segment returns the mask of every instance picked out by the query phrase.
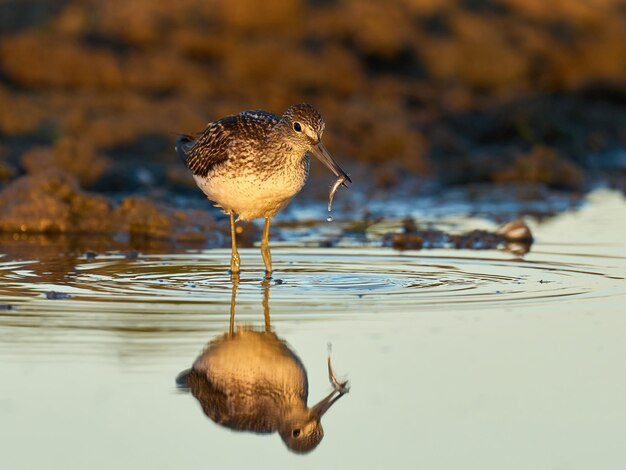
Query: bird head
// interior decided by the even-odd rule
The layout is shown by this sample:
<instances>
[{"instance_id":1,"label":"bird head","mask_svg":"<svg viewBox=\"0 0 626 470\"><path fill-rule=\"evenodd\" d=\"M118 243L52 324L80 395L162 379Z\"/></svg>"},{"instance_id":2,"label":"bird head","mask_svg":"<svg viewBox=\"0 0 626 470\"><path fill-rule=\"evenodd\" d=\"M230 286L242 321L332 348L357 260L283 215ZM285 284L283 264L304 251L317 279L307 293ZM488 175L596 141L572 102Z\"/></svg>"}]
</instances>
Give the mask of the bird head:
<instances>
[{"instance_id":1,"label":"bird head","mask_svg":"<svg viewBox=\"0 0 626 470\"><path fill-rule=\"evenodd\" d=\"M296 418L291 420L287 420L279 430L279 433L286 446L291 450L297 453L307 453L315 449L322 439L324 435L323 429L320 420L308 416L304 416L300 419Z\"/></svg>"},{"instance_id":2,"label":"bird head","mask_svg":"<svg viewBox=\"0 0 626 470\"><path fill-rule=\"evenodd\" d=\"M290 141L294 146L312 154L322 162L335 176L344 178L344 181L352 182L349 177L332 157L321 141L325 126L325 122L320 113L312 106L305 103L290 106L283 115L281 120L288 129L288 137Z\"/></svg>"},{"instance_id":3,"label":"bird head","mask_svg":"<svg viewBox=\"0 0 626 470\"><path fill-rule=\"evenodd\" d=\"M321 418L328 410L344 393L334 390L313 407L309 409L302 407L292 411L284 420L279 427L278 431L282 439L289 449L297 453L307 453L316 448L324 436L324 432L321 423Z\"/></svg>"}]
</instances>

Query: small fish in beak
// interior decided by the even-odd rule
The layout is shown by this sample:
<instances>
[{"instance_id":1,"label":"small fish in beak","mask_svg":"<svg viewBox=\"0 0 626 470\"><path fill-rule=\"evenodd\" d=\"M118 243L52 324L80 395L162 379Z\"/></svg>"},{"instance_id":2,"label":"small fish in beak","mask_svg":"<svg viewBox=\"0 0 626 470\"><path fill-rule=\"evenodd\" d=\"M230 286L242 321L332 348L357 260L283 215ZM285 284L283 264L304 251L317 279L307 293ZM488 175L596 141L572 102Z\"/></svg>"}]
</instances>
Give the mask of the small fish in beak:
<instances>
[{"instance_id":1,"label":"small fish in beak","mask_svg":"<svg viewBox=\"0 0 626 470\"><path fill-rule=\"evenodd\" d=\"M342 395L348 393L350 389L349 385L349 381L347 380L343 382L339 382L333 369L331 363L331 358L329 354L328 359L328 369L329 379L334 390L338 392Z\"/></svg>"},{"instance_id":2,"label":"small fish in beak","mask_svg":"<svg viewBox=\"0 0 626 470\"><path fill-rule=\"evenodd\" d=\"M335 194L340 185L347 187L346 181L351 183L352 182L350 178L332 157L323 144L320 142L311 149L311 153L323 163L337 178L330 191L328 205L328 211L331 212L332 202Z\"/></svg>"},{"instance_id":3,"label":"small fish in beak","mask_svg":"<svg viewBox=\"0 0 626 470\"><path fill-rule=\"evenodd\" d=\"M328 204L327 208L329 213L330 212L331 212L332 201L337 190L342 184L345 186L345 182L346 180L344 176L340 176L335 182L331 188L329 195Z\"/></svg>"},{"instance_id":4,"label":"small fish in beak","mask_svg":"<svg viewBox=\"0 0 626 470\"><path fill-rule=\"evenodd\" d=\"M328 360L328 368L329 380L333 388L333 390L323 399L313 407L311 409L311 414L319 421L324 414L339 398L348 393L350 389L348 381L339 382L333 369L331 363L330 354Z\"/></svg>"}]
</instances>

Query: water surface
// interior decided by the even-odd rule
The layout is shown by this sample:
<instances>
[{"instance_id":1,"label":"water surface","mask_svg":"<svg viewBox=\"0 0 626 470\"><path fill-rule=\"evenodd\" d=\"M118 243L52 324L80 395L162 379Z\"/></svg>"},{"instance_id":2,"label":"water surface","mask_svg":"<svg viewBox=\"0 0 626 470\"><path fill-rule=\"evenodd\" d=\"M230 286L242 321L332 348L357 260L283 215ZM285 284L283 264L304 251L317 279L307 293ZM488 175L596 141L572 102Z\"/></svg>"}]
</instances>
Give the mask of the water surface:
<instances>
[{"instance_id":1,"label":"water surface","mask_svg":"<svg viewBox=\"0 0 626 470\"><path fill-rule=\"evenodd\" d=\"M398 252L368 243L341 243L335 248L312 248L309 239L294 237L273 250L276 272L269 288L270 325L300 358L308 371L310 405L331 391L326 370L327 345L332 342L332 357L337 373L350 379L351 391L324 416L325 439L307 457L290 454L277 435L264 436L230 431L208 420L192 396L177 391L174 380L179 371L189 367L211 339L228 331L233 287L226 271L230 253L226 250L142 254L134 260L115 252L89 259L62 254L44 257L10 253L0 259L0 434L3 468L182 468L186 467L255 468L377 468L391 464L399 468L551 469L624 468L626 464L626 377L623 373L626 323L626 201L618 194L602 191L592 194L582 207L530 225L537 239L530 253L520 257L507 252L438 250ZM241 250L243 272L237 295L235 321L262 328L264 324L262 261L258 249ZM489 224L484 220L461 218L464 225ZM67 294L55 299L45 297L50 292Z\"/></svg>"}]
</instances>

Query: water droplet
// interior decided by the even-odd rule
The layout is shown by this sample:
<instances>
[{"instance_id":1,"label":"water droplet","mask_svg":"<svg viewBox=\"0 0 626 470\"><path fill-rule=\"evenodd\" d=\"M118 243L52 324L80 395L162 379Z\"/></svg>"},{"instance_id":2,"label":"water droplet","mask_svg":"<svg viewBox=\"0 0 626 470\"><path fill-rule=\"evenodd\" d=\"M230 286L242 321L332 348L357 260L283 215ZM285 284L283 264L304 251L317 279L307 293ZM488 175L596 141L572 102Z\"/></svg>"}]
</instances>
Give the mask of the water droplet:
<instances>
[{"instance_id":1,"label":"water droplet","mask_svg":"<svg viewBox=\"0 0 626 470\"><path fill-rule=\"evenodd\" d=\"M333 221L333 217L331 216L329 216L326 218L327 222L331 222Z\"/></svg>"}]
</instances>

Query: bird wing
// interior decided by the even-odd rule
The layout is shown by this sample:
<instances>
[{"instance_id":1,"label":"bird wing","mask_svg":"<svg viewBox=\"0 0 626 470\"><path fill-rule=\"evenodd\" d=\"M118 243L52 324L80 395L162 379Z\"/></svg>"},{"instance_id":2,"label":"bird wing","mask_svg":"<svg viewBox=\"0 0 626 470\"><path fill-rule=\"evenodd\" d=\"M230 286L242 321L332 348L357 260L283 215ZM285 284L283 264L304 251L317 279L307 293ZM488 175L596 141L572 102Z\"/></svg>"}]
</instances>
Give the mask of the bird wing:
<instances>
[{"instance_id":1,"label":"bird wing","mask_svg":"<svg viewBox=\"0 0 626 470\"><path fill-rule=\"evenodd\" d=\"M233 147L237 147L237 153L246 154L246 146L251 150L256 150L255 143L262 142L267 135L280 119L280 116L261 110L242 111L237 115L228 116L217 121L210 123L195 141L188 136L181 136L177 139L176 150L192 173L199 176L207 176L212 169L228 160Z\"/></svg>"},{"instance_id":2,"label":"bird wing","mask_svg":"<svg viewBox=\"0 0 626 470\"><path fill-rule=\"evenodd\" d=\"M280 116L263 110L249 110L240 112L238 116L247 119L257 122L261 126L269 126L269 130L280 120Z\"/></svg>"},{"instance_id":3,"label":"bird wing","mask_svg":"<svg viewBox=\"0 0 626 470\"><path fill-rule=\"evenodd\" d=\"M192 394L199 402L204 412L209 418L218 423L226 425L231 419L231 410L229 404L228 396L211 381L207 377L204 373L191 369L186 376L186 383Z\"/></svg>"},{"instance_id":4,"label":"bird wing","mask_svg":"<svg viewBox=\"0 0 626 470\"><path fill-rule=\"evenodd\" d=\"M212 381L207 373L191 368L186 375L186 383L193 396L198 400L206 416L218 424L237 431L249 431L262 434L274 432L276 428L276 415L282 411L271 397L258 396L257 392L253 389L245 389L241 390L236 387L230 390L221 388L219 384ZM231 386L237 386L236 382Z\"/></svg>"}]
</instances>

